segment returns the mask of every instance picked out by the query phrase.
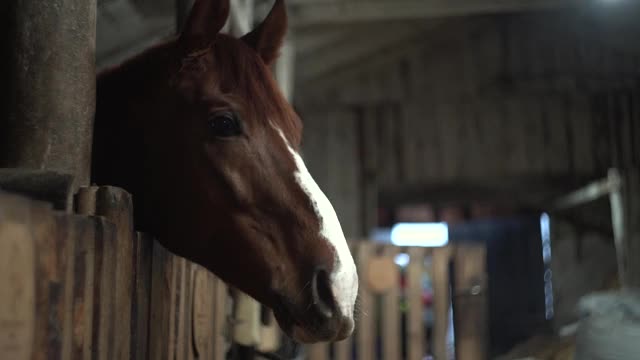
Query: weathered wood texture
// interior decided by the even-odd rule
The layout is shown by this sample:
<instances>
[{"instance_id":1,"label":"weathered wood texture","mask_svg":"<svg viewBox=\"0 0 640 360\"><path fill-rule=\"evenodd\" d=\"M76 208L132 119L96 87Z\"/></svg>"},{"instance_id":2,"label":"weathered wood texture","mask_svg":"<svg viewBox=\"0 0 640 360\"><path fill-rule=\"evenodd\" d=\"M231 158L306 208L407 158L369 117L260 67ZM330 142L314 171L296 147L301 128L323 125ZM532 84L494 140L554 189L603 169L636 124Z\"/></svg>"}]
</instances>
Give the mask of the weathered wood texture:
<instances>
[{"instance_id":1,"label":"weathered wood texture","mask_svg":"<svg viewBox=\"0 0 640 360\"><path fill-rule=\"evenodd\" d=\"M438 359L446 359L450 356L447 337L450 327L451 298L450 294L451 276L455 275L461 290L479 278L486 287L486 271L484 247L454 246L433 249L412 247L407 248L375 244L368 241L354 241L350 244L358 269L360 280L356 328L353 336L344 341L336 343L321 343L307 346L308 359L319 360L340 359L420 360L430 355ZM479 296L472 296L458 304L458 310L463 317L472 323L459 325L464 334L457 358L464 360L485 359L483 346L487 341L487 331L478 332L482 325L478 321L488 318L484 292ZM383 285L375 282L381 281L380 277L367 276L369 271L380 271L375 266L383 266L390 258L394 268L385 270L395 276L393 283ZM409 256L409 262L402 276L400 268L392 261L399 253ZM423 303L424 283L431 283L433 302L431 306ZM449 269L451 262L457 273L449 275ZM431 335L427 336L426 330L431 327ZM473 354L473 350L481 351Z\"/></svg>"},{"instance_id":2,"label":"weathered wood texture","mask_svg":"<svg viewBox=\"0 0 640 360\"><path fill-rule=\"evenodd\" d=\"M93 118L95 105L95 51L96 29L96 0L89 0L76 3L54 0L44 4L39 1L28 1L12 2L3 12L7 35L2 44L7 55L2 69L8 92L0 104L0 167L7 167L51 170L74 175L75 187L89 184L90 160Z\"/></svg>"},{"instance_id":3,"label":"weathered wood texture","mask_svg":"<svg viewBox=\"0 0 640 360\"><path fill-rule=\"evenodd\" d=\"M0 359L196 359L223 360L227 341L223 332L227 314L226 286L205 269L169 252L147 235L133 232L131 196L121 189L110 187L90 187L81 189L75 200L77 215L54 211L46 204L15 195L0 192L0 320Z\"/></svg>"},{"instance_id":4,"label":"weathered wood texture","mask_svg":"<svg viewBox=\"0 0 640 360\"><path fill-rule=\"evenodd\" d=\"M581 179L605 176L609 167L627 168L640 165L640 61L639 50L620 48L614 36L584 15L561 13L487 16L441 24L436 35L427 31L422 38L410 40L375 56L363 59L299 86L296 99L306 127L303 147L311 173L320 179L329 199L341 199L334 203L350 237L366 235L371 226L370 213L376 211L375 197L382 191L413 185L439 184L454 181L498 181L521 177ZM344 176L345 184L353 182L362 185L351 192L343 192L328 182L330 178ZM351 120L339 121L337 128L329 126L342 113L351 114L358 126L354 140L350 136ZM340 152L339 160L332 155Z\"/></svg>"}]
</instances>

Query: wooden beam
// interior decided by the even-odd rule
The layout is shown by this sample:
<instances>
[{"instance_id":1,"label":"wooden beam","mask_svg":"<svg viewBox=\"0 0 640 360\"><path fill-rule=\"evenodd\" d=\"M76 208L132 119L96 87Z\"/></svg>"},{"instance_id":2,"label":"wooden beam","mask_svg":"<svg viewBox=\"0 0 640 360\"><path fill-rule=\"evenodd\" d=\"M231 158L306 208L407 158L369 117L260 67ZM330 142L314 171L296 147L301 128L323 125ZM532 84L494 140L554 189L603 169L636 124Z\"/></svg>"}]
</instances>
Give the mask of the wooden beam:
<instances>
[{"instance_id":1,"label":"wooden beam","mask_svg":"<svg viewBox=\"0 0 640 360\"><path fill-rule=\"evenodd\" d=\"M543 177L531 175L527 176L507 178L462 181L442 183L396 184L393 188L383 189L379 195L380 205L391 206L402 204L431 202L444 204L449 203L477 201L509 201L525 205L550 203L550 201L578 186L588 182L588 178L584 177L580 181L578 177L568 176Z\"/></svg>"},{"instance_id":2,"label":"wooden beam","mask_svg":"<svg viewBox=\"0 0 640 360\"><path fill-rule=\"evenodd\" d=\"M351 34L314 51L301 56L298 65L299 71L298 76L300 81L308 81L322 76L330 72L334 69L380 53L381 49L391 46L411 37L423 32L427 29L435 26L431 23L418 26L410 24L398 24L391 28L387 27L363 28Z\"/></svg>"},{"instance_id":3,"label":"wooden beam","mask_svg":"<svg viewBox=\"0 0 640 360\"><path fill-rule=\"evenodd\" d=\"M598 180L591 183L562 197L555 202L554 209L557 210L572 208L598 199L616 192L621 187L621 181L619 173L613 168L609 173L608 177L603 179Z\"/></svg>"},{"instance_id":4,"label":"wooden beam","mask_svg":"<svg viewBox=\"0 0 640 360\"><path fill-rule=\"evenodd\" d=\"M396 19L419 19L483 14L551 9L575 5L581 2L576 0L489 0L467 1L421 0L383 1L348 1L344 0L330 1L307 1L295 0L289 1L292 23L293 27L302 27L326 24L339 24Z\"/></svg>"},{"instance_id":5,"label":"wooden beam","mask_svg":"<svg viewBox=\"0 0 640 360\"><path fill-rule=\"evenodd\" d=\"M478 31L493 24L488 18L474 23L470 28L464 26L463 18L453 20L443 21L434 21L428 29L414 34L405 38L393 45L393 51L380 51L373 56L369 56L366 61L345 63L321 77L311 78L306 81L312 86L306 86L299 78L303 75L298 75L298 80L302 86L297 87L305 92L297 94L296 101L300 104L326 106L322 93L327 89L337 84L342 85L359 77L364 74L377 71L381 68L419 51L423 51L427 48L435 48L439 45L451 41L457 37L464 36L469 32ZM305 69L299 66L298 73ZM335 98L330 100L335 103ZM330 48L326 51L334 51Z\"/></svg>"}]
</instances>

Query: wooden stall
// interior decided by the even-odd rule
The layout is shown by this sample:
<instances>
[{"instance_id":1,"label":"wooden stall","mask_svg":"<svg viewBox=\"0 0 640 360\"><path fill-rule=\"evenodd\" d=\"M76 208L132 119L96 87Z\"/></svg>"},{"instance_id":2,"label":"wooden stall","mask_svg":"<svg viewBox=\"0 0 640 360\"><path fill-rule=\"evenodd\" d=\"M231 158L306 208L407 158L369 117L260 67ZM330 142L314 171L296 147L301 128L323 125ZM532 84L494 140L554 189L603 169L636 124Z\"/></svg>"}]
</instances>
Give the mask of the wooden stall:
<instances>
[{"instance_id":1,"label":"wooden stall","mask_svg":"<svg viewBox=\"0 0 640 360\"><path fill-rule=\"evenodd\" d=\"M226 285L205 269L171 253L150 237L133 231L131 197L121 189L110 187L90 187L81 189L76 198L76 214L55 211L45 203L6 193L0 193L0 359L200 359L223 360L227 347L225 329L229 304Z\"/></svg>"},{"instance_id":2,"label":"wooden stall","mask_svg":"<svg viewBox=\"0 0 640 360\"><path fill-rule=\"evenodd\" d=\"M233 333L228 324L232 314L232 302L226 285L205 269L171 253L155 240L132 229L132 199L127 192L115 187L85 187L75 196L75 213L56 211L49 204L0 191L0 344L0 356L9 359L200 359L224 360ZM357 325L355 335L343 342L310 346L307 353L309 359L420 359L431 353L438 359L448 359L447 337L451 324L450 312L453 292L455 308L456 350L459 359L482 359L486 340L486 299L482 290L486 285L484 247L462 246L438 248L403 248L377 244L367 241L351 242L361 279ZM410 261L403 271L393 260L399 254L407 255ZM431 284L432 300L425 306L423 293L425 281Z\"/></svg>"}]
</instances>

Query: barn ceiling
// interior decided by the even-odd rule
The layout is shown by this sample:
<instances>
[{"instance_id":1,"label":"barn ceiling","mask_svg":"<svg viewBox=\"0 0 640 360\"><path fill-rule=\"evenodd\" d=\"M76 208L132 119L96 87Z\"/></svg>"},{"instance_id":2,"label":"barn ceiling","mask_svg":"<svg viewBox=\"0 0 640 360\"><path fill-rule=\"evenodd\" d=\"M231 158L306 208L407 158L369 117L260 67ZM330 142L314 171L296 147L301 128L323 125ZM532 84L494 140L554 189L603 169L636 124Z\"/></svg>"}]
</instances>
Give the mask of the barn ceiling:
<instances>
[{"instance_id":1,"label":"barn ceiling","mask_svg":"<svg viewBox=\"0 0 640 360\"><path fill-rule=\"evenodd\" d=\"M498 13L531 11L578 6L584 8L589 1L579 0L286 0L290 19L290 45L294 49L290 60L297 70L295 74L296 83L306 83L317 80L336 69L368 61L382 50L387 51L391 45L406 42L420 34L436 31L441 23L466 16ZM194 0L98 0L97 61L99 68L116 63L175 33L177 4L189 4ZM231 24L234 34L250 30L252 24L264 17L274 0L231 0L233 10ZM637 26L636 17L621 16L622 21L610 30L621 32L628 26Z\"/></svg>"}]
</instances>

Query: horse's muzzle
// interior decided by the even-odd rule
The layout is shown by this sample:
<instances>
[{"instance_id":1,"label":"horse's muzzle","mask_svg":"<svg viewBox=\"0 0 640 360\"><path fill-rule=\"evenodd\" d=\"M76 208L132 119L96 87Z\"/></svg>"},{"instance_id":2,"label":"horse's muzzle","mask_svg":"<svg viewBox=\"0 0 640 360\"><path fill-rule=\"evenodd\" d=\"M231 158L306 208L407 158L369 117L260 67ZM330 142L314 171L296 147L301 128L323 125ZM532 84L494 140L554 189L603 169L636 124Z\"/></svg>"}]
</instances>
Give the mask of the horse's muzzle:
<instances>
[{"instance_id":1,"label":"horse's muzzle","mask_svg":"<svg viewBox=\"0 0 640 360\"><path fill-rule=\"evenodd\" d=\"M329 273L322 268L318 268L314 272L309 285L306 290L310 292L305 298L309 300L304 304L296 304L285 301L280 302L279 306L274 307L274 313L282 329L295 340L302 343L311 343L327 341L338 341L343 340L350 336L354 328L354 319L344 315L338 306L331 288Z\"/></svg>"}]
</instances>

